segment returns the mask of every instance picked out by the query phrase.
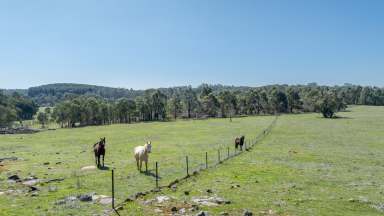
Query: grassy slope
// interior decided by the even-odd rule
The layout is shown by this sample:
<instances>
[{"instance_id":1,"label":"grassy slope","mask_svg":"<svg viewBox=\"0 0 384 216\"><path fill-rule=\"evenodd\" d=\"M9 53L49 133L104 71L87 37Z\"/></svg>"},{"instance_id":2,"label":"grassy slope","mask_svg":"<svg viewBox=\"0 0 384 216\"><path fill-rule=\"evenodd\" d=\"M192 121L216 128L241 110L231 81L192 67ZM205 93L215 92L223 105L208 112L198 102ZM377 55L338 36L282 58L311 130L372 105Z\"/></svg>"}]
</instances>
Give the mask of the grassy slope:
<instances>
[{"instance_id":1,"label":"grassy slope","mask_svg":"<svg viewBox=\"0 0 384 216\"><path fill-rule=\"evenodd\" d=\"M286 115L280 117L270 136L260 143L250 152L227 162L212 170L202 172L198 177L193 177L183 184L179 185L176 192L166 190L161 193L176 197L178 201L170 203L168 207L182 205L183 201L190 202L190 197L207 195L206 190L211 188L217 195L232 201L232 204L204 209L216 215L220 212L226 211L233 215L240 215L244 209L249 209L258 214L272 210L275 214L288 215L383 215L382 211L377 210L374 206L384 205L384 131L384 107L352 107L350 112L339 113L345 118L333 119L322 119L318 114ZM142 206L139 201L125 205L122 215L147 215L154 214L153 210ZM240 188L230 189L232 183L239 184ZM191 191L189 196L184 195L184 191ZM156 194L145 198L149 199Z\"/></svg>"},{"instance_id":2,"label":"grassy slope","mask_svg":"<svg viewBox=\"0 0 384 216\"><path fill-rule=\"evenodd\" d=\"M57 207L53 204L56 200L72 194L95 192L101 194L110 195L110 172L100 170L91 172L80 178L75 177L73 171L79 171L82 166L93 165L94 161L92 151L92 145L101 137L107 137L107 147L106 164L110 167L116 167L116 185L118 202L133 193L141 190L153 188L155 179L151 176L146 176L137 172L132 153L134 146L141 145L147 140L152 140L153 146L153 152L150 157L151 163L150 169L153 174L153 161L159 161L162 179L160 183L164 184L184 174L184 155L189 154L192 167L203 161L204 152L208 150L210 155L216 155L216 147L233 143L233 138L241 134L248 136L258 133L272 121L273 117L267 116L262 117L236 118L231 122L227 119L216 119L189 121L146 123L127 125L119 125L88 127L73 129L61 129L54 131L47 131L30 135L5 135L0 137L0 157L16 156L24 159L16 162L8 162L0 171L0 191L11 189L17 189L28 190L19 184L6 184L6 178L11 174L17 174L22 178L33 175L41 179L65 178L64 182L38 185L40 189L39 196L35 197L28 195L0 195L0 214L11 215L65 215L69 214L84 215L99 212L108 207L98 205L86 204L71 206L74 208ZM58 187L58 191L52 192L47 191L50 184ZM215 160L217 156L213 156L210 160ZM42 164L49 161L49 165Z\"/></svg>"}]
</instances>

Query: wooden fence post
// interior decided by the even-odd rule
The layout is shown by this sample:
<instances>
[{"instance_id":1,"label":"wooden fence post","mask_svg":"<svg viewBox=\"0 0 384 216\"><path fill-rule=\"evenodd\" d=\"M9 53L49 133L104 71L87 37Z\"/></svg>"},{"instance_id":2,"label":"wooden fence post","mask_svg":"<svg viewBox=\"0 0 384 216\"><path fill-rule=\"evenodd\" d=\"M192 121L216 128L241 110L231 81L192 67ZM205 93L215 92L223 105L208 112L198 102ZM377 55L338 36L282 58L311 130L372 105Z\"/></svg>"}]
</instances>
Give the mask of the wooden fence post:
<instances>
[{"instance_id":1,"label":"wooden fence post","mask_svg":"<svg viewBox=\"0 0 384 216\"><path fill-rule=\"evenodd\" d=\"M156 188L158 188L159 187L158 182L159 177L158 172L158 162L156 161L155 165L156 163Z\"/></svg>"},{"instance_id":2,"label":"wooden fence post","mask_svg":"<svg viewBox=\"0 0 384 216\"><path fill-rule=\"evenodd\" d=\"M114 191L115 191L114 184L114 169L111 170L112 185L112 209L115 209L115 202L114 204L115 200L115 196Z\"/></svg>"},{"instance_id":3,"label":"wooden fence post","mask_svg":"<svg viewBox=\"0 0 384 216\"><path fill-rule=\"evenodd\" d=\"M189 176L189 165L188 156L186 156L186 166L187 176Z\"/></svg>"},{"instance_id":4,"label":"wooden fence post","mask_svg":"<svg viewBox=\"0 0 384 216\"><path fill-rule=\"evenodd\" d=\"M229 150L230 151L228 146L227 148L227 159L229 159L230 154Z\"/></svg>"}]
</instances>

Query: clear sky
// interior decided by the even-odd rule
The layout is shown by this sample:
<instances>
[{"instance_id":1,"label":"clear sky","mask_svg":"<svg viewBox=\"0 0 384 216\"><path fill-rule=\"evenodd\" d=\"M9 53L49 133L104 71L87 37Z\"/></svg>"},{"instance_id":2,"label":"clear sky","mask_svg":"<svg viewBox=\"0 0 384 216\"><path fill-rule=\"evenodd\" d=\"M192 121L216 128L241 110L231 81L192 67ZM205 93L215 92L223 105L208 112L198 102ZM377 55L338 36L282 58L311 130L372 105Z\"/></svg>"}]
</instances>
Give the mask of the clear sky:
<instances>
[{"instance_id":1,"label":"clear sky","mask_svg":"<svg viewBox=\"0 0 384 216\"><path fill-rule=\"evenodd\" d=\"M156 0L150 1L110 0L40 0L0 0L0 88L25 88L38 85L59 82L72 82L138 89L186 85L190 84L194 86L203 83L214 83L256 86L279 83L296 84L304 84L311 82L330 85L347 83L384 86L384 0L378 0L263 0Z\"/></svg>"}]
</instances>

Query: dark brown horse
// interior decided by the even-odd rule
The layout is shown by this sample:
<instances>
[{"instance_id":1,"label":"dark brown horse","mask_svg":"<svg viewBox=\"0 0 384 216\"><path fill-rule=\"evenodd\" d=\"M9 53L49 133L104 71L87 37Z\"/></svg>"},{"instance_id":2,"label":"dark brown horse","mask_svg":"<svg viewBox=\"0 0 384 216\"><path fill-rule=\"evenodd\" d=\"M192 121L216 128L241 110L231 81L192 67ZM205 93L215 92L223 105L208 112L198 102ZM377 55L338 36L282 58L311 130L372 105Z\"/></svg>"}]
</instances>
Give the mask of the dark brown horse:
<instances>
[{"instance_id":1,"label":"dark brown horse","mask_svg":"<svg viewBox=\"0 0 384 216\"><path fill-rule=\"evenodd\" d=\"M99 168L101 167L100 160L101 155L102 157L102 167L104 167L105 148L106 143L105 136L104 138L100 138L100 141L95 144L94 143L93 149L94 147L95 160L97 167Z\"/></svg>"},{"instance_id":2,"label":"dark brown horse","mask_svg":"<svg viewBox=\"0 0 384 216\"><path fill-rule=\"evenodd\" d=\"M237 150L239 146L241 151L244 144L244 140L245 138L246 137L242 136L239 138L238 136L235 140L235 147Z\"/></svg>"}]
</instances>

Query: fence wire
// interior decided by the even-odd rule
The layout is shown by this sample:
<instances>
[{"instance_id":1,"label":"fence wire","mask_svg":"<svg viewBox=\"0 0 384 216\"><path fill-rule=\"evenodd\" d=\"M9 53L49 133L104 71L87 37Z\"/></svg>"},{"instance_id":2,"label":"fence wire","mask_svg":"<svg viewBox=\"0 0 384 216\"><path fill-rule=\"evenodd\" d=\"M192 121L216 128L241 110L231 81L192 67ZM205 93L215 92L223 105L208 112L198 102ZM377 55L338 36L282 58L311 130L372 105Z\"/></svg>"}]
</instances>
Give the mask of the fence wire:
<instances>
[{"instance_id":1,"label":"fence wire","mask_svg":"<svg viewBox=\"0 0 384 216\"><path fill-rule=\"evenodd\" d=\"M66 178L67 184L66 192L59 200L55 201L55 206L50 213L57 215L78 215L78 211L81 207L82 211L85 209L93 214L98 214L106 208L113 208L124 203L129 198L134 198L142 192L147 192L158 187L166 187L176 180L180 180L199 171L211 168L232 158L242 154L256 145L269 134L276 123L278 116L276 116L269 126L259 133L250 136L250 139L246 139L242 151L235 149L233 143L228 143L217 146L210 146L200 153L185 155L181 155L175 158L164 158L160 161L157 161L157 173L156 170L156 162L148 163L148 172L144 172L146 167L143 163L143 172L125 170L116 168L114 169L113 184L112 180L111 170L103 170L102 172L90 173L73 173L70 177Z\"/></svg>"}]
</instances>

